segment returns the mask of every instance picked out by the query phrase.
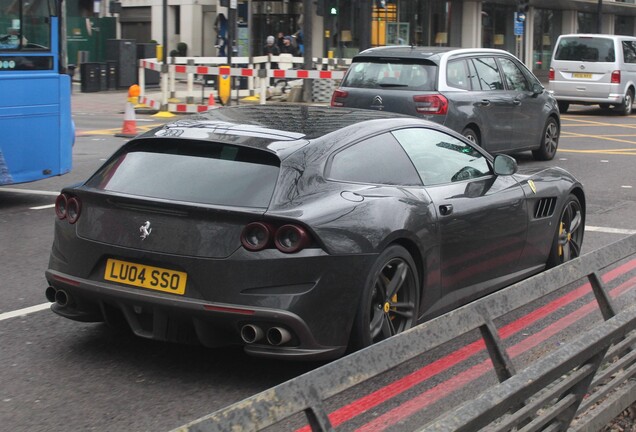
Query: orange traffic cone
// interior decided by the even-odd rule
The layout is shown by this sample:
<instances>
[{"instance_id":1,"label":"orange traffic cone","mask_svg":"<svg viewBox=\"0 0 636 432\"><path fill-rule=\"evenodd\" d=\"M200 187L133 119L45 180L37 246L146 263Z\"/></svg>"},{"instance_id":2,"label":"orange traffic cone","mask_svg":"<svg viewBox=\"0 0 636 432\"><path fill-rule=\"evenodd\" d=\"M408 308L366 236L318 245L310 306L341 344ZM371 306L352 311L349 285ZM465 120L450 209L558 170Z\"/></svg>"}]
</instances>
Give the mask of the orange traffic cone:
<instances>
[{"instance_id":1,"label":"orange traffic cone","mask_svg":"<svg viewBox=\"0 0 636 432\"><path fill-rule=\"evenodd\" d=\"M212 92L209 94L208 103L208 110L214 109L216 108L215 103L215 98L213 93Z\"/></svg>"},{"instance_id":2,"label":"orange traffic cone","mask_svg":"<svg viewBox=\"0 0 636 432\"><path fill-rule=\"evenodd\" d=\"M137 136L137 131L135 115L135 111L132 103L129 101L126 105L124 116L124 121L121 133L120 132L114 136L131 138Z\"/></svg>"}]
</instances>

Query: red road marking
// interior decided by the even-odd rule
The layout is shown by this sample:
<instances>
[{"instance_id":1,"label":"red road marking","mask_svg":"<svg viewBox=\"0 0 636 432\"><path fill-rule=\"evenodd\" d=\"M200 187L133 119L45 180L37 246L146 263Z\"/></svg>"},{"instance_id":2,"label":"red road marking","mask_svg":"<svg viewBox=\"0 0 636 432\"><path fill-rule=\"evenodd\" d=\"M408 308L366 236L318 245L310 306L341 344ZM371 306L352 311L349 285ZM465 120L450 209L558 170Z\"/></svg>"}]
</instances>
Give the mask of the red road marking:
<instances>
[{"instance_id":1,"label":"red road marking","mask_svg":"<svg viewBox=\"0 0 636 432\"><path fill-rule=\"evenodd\" d=\"M330 423L335 427L402 393L412 387L452 367L485 349L484 342L480 339L388 385L344 406L329 414ZM500 329L500 338L506 339L562 307L580 298L591 291L590 283L585 283L574 290L542 307L537 309L505 326ZM601 280L608 282L623 274L636 268L636 258L603 275ZM531 339L542 333L547 328L511 348L511 352ZM297 432L310 432L309 425L297 430ZM615 296L619 287L611 291ZM441 384L434 389L440 392ZM464 376L463 385L467 382ZM542 339L535 342L538 343L546 339ZM403 404L398 410L407 405ZM417 399L418 401L422 396L421 394ZM471 369L462 373L468 373Z\"/></svg>"},{"instance_id":2,"label":"red road marking","mask_svg":"<svg viewBox=\"0 0 636 432\"><path fill-rule=\"evenodd\" d=\"M376 418L371 422L356 430L356 432L371 432L382 431L387 428L423 409L427 406L447 396L463 387L468 383L474 381L493 369L490 358L477 365L459 374L439 385L402 404L398 407ZM549 338L557 334L563 329L573 324L590 313L598 309L597 302L594 300L555 322L544 329L518 343L509 349L510 358L514 358L535 347ZM611 292L616 296L631 288L636 281L636 277L616 288Z\"/></svg>"}]
</instances>

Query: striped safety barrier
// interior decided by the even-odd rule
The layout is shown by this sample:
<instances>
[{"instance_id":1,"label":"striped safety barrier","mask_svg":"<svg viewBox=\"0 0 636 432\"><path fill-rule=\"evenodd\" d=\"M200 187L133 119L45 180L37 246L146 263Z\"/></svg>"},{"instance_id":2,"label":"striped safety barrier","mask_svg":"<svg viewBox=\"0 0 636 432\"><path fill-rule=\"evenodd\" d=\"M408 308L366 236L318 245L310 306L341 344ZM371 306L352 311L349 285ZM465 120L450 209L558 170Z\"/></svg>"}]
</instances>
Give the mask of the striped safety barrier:
<instances>
[{"instance_id":1,"label":"striped safety barrier","mask_svg":"<svg viewBox=\"0 0 636 432\"><path fill-rule=\"evenodd\" d=\"M164 108L173 113L197 113L207 111L210 105L187 103L170 103L167 97L168 87L174 89L174 81L176 74L188 75L188 97L193 100L193 75L227 76L247 78L261 78L260 89L249 89L250 94L260 93L260 103L265 104L266 84L272 79L276 80L293 79L336 80L342 79L346 71L342 70L316 70L294 69L279 69L245 68L225 66L210 66L191 64L173 64L168 66L168 75L172 81L169 85L163 87L161 97L163 103L147 96L143 89L139 99L140 103L157 110ZM143 59L139 61L140 83L143 87L145 69L161 72L163 64L154 59ZM272 57L272 61L278 60Z\"/></svg>"}]
</instances>

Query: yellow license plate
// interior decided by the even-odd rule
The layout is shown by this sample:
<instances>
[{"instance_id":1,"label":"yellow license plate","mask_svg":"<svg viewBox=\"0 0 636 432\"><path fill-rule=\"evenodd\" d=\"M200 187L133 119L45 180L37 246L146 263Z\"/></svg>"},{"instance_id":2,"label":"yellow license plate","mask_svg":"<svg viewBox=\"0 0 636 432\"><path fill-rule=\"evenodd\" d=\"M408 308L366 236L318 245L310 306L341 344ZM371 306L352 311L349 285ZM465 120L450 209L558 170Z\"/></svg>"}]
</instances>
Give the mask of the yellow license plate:
<instances>
[{"instance_id":1,"label":"yellow license plate","mask_svg":"<svg viewBox=\"0 0 636 432\"><path fill-rule=\"evenodd\" d=\"M572 74L573 78L590 79L592 78L592 74L590 73L574 73Z\"/></svg>"},{"instance_id":2,"label":"yellow license plate","mask_svg":"<svg viewBox=\"0 0 636 432\"><path fill-rule=\"evenodd\" d=\"M113 259L108 259L106 265L104 276L106 280L148 289L181 295L185 293L187 274L183 272L171 270Z\"/></svg>"}]
</instances>

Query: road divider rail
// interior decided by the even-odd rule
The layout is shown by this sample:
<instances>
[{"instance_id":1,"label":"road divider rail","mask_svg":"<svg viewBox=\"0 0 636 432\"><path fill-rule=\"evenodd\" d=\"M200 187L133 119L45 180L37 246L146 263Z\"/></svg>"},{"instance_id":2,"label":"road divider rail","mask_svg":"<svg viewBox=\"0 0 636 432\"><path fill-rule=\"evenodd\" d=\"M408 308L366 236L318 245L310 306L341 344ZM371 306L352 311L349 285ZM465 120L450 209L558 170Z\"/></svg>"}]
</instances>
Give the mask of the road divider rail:
<instances>
[{"instance_id":1,"label":"road divider rail","mask_svg":"<svg viewBox=\"0 0 636 432\"><path fill-rule=\"evenodd\" d=\"M499 383L486 389L479 395L446 412L439 413L438 417L420 428L420 432L461 431L472 432L485 428L490 431L562 431L589 432L599 430L636 400L636 352L632 348L636 341L636 305L629 305L619 311L615 306L600 276L600 271L621 261L636 259L636 234L520 282L360 351L356 352L177 428L174 432L258 431L278 424L303 412L312 431L333 431L334 427L324 406L326 400L468 333L478 329L485 344ZM559 348L534 360L522 370L516 372L494 323L497 318L542 299L560 289L581 280L588 280L604 320Z\"/></svg>"},{"instance_id":2,"label":"road divider rail","mask_svg":"<svg viewBox=\"0 0 636 432\"><path fill-rule=\"evenodd\" d=\"M139 103L153 109L181 113L193 113L207 111L211 104L204 104L206 96L218 98L218 91L215 87L206 93L205 89L205 76L235 77L248 79L245 88L235 90L237 97L255 96L261 104L266 104L268 88L273 81L290 79L335 80L342 79L351 59L330 59L314 58L312 63L316 70L296 69L296 65L304 62L303 57L277 56L258 56L256 57L232 57L232 65L227 65L227 59L223 57L195 58L172 58L171 63L165 64L155 59L140 59L138 76L140 89ZM160 73L160 90L150 95L145 80L146 69ZM195 76L201 77L202 90L200 96L195 89ZM186 80L186 91L176 91L178 80ZM280 69L271 69L272 64L278 65ZM240 65L245 67L234 67Z\"/></svg>"}]
</instances>

